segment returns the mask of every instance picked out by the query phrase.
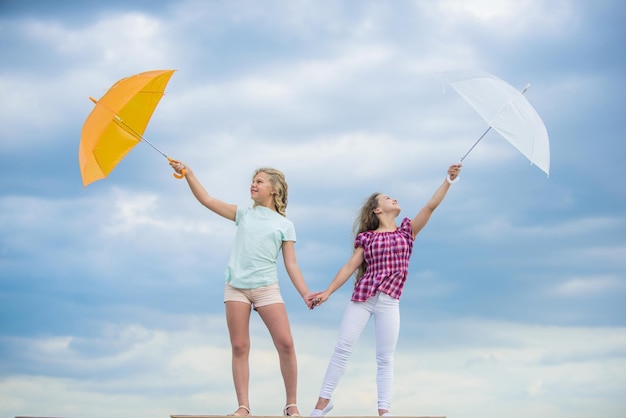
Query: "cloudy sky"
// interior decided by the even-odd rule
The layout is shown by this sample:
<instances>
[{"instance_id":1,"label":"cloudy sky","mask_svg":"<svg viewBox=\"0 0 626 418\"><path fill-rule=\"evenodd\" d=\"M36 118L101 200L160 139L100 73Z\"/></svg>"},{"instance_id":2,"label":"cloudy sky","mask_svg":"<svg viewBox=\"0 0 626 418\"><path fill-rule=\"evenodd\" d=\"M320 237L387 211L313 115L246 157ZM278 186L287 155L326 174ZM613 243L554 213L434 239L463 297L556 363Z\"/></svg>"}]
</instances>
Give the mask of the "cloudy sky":
<instances>
[{"instance_id":1,"label":"cloudy sky","mask_svg":"<svg viewBox=\"0 0 626 418\"><path fill-rule=\"evenodd\" d=\"M450 163L457 162L487 126L477 113L441 80L440 71L459 69L487 70L517 88L532 85L526 96L543 119L550 137L551 167L549 178L496 133L489 134L465 160L462 176L416 241L408 280L401 303L402 325L397 354L393 414L459 417L623 417L626 412L626 190L623 167L626 152L624 120L626 7L620 0L270 1L1 1L0 13L0 415L99 417L167 417L171 414L226 414L236 409L223 304L223 273L236 227L203 208L192 197L184 181L174 179L166 160L145 144L138 144L107 178L83 188L77 158L82 125L93 108L88 96L101 97L116 80L152 69L177 69L144 135L161 150L193 167L210 193L233 204L250 205L248 186L255 167L274 166L285 171L291 192L287 216L296 224L298 261L312 290L322 290L351 254L351 224L362 201L375 190L398 199L404 215L413 217L440 184ZM281 268L280 277L299 357L299 407L304 414L312 410L351 290L348 284L319 309L308 311ZM376 409L373 327L371 323L361 338L336 393L334 415L374 415ZM256 415L279 415L285 403L276 355L264 325L252 316L251 407Z\"/></svg>"}]
</instances>

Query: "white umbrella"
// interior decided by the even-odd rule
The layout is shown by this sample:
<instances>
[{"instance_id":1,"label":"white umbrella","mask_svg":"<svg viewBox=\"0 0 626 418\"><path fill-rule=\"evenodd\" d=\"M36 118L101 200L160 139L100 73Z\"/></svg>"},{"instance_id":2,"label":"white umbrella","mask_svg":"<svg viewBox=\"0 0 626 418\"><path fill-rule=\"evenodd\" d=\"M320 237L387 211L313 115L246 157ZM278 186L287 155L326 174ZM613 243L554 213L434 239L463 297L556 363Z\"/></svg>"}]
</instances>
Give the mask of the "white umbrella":
<instances>
[{"instance_id":1,"label":"white umbrella","mask_svg":"<svg viewBox=\"0 0 626 418\"><path fill-rule=\"evenodd\" d=\"M530 84L520 92L499 78L486 72L467 70L442 72L445 81L478 112L487 123L489 127L460 160L461 163L471 151L492 128L513 145L535 165L549 176L550 156L549 141L547 132L542 120L534 108L527 100L524 95Z\"/></svg>"}]
</instances>

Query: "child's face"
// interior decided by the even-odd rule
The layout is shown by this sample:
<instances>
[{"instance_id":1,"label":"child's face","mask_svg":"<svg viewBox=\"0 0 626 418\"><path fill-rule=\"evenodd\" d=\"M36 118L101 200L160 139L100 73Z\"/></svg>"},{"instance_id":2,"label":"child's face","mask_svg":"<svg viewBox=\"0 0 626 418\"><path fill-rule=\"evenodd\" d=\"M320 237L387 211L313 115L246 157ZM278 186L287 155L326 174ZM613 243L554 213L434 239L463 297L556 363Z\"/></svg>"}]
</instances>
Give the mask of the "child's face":
<instances>
[{"instance_id":1,"label":"child's face","mask_svg":"<svg viewBox=\"0 0 626 418\"><path fill-rule=\"evenodd\" d=\"M396 215L400 213L401 209L398 204L397 200L393 199L389 196L382 194L378 196L378 209L380 209L381 213L392 212L396 212Z\"/></svg>"},{"instance_id":2,"label":"child's face","mask_svg":"<svg viewBox=\"0 0 626 418\"><path fill-rule=\"evenodd\" d=\"M251 198L255 201L259 203L264 202L271 198L272 200L273 188L270 182L270 178L268 174L263 172L258 172L255 176L250 187Z\"/></svg>"}]
</instances>

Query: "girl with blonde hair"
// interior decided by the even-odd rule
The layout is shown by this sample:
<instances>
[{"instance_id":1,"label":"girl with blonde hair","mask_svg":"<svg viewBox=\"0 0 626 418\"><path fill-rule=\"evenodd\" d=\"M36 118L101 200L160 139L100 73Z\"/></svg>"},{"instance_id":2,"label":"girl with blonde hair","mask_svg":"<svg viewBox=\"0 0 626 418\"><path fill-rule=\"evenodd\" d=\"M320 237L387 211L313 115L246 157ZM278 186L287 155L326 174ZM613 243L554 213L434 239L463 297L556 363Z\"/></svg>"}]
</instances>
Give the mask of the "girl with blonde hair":
<instances>
[{"instance_id":1,"label":"girl with blonde hair","mask_svg":"<svg viewBox=\"0 0 626 418\"><path fill-rule=\"evenodd\" d=\"M220 216L235 222L237 230L228 265L225 272L226 278L224 298L226 317L232 349L232 373L239 408L230 416L251 416L249 393L249 361L250 343L249 324L252 308L257 312L267 327L277 350L286 393L286 405L283 410L283 415L300 416L296 403L297 391L297 360L288 317L278 284L277 257L281 250L287 274L309 308L313 308L312 298L296 260L295 247L296 235L293 223L286 218L286 210L288 199L288 187L283 172L272 168L261 168L255 171L250 188L251 198L254 202L252 207L242 207L224 202L208 194L191 169L179 161L173 160L169 163L177 173L184 175L193 194L200 203Z\"/></svg>"}]
</instances>

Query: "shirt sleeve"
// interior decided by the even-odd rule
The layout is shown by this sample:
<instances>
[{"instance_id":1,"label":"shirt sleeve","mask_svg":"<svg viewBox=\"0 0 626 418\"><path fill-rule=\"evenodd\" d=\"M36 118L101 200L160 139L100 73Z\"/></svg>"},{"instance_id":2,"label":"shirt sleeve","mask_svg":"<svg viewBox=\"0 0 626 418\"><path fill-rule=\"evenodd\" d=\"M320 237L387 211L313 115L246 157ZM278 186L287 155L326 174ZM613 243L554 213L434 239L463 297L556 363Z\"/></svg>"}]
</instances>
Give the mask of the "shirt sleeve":
<instances>
[{"instance_id":1,"label":"shirt sleeve","mask_svg":"<svg viewBox=\"0 0 626 418\"><path fill-rule=\"evenodd\" d=\"M371 234L368 230L364 232L360 233L356 236L354 244L354 248L363 247L364 249L371 236Z\"/></svg>"},{"instance_id":2,"label":"shirt sleeve","mask_svg":"<svg viewBox=\"0 0 626 418\"><path fill-rule=\"evenodd\" d=\"M249 210L250 208L247 207L237 206L236 212L235 223L237 225L239 225L239 223L244 216Z\"/></svg>"},{"instance_id":3,"label":"shirt sleeve","mask_svg":"<svg viewBox=\"0 0 626 418\"><path fill-rule=\"evenodd\" d=\"M295 242L296 240L296 233L294 224L291 221L287 220L286 221L285 225L282 231L282 241L291 241Z\"/></svg>"},{"instance_id":4,"label":"shirt sleeve","mask_svg":"<svg viewBox=\"0 0 626 418\"><path fill-rule=\"evenodd\" d=\"M411 222L410 218L404 218L402 222L400 227L400 231L409 238L413 239L411 224Z\"/></svg>"}]
</instances>

